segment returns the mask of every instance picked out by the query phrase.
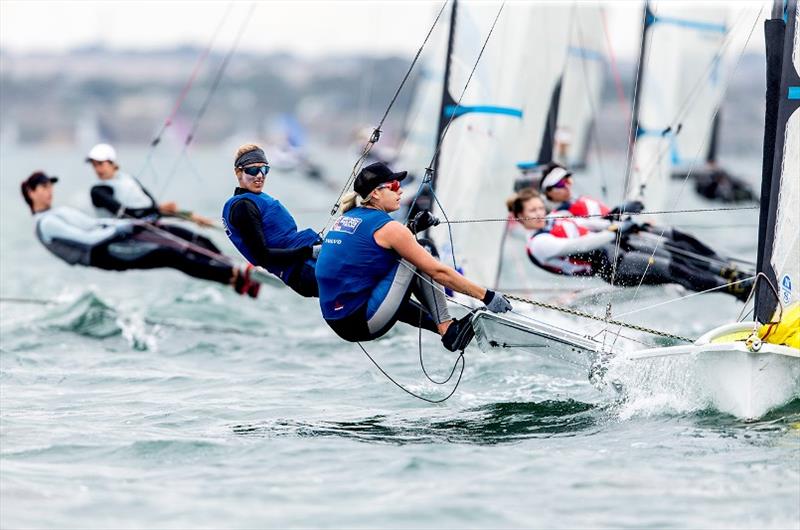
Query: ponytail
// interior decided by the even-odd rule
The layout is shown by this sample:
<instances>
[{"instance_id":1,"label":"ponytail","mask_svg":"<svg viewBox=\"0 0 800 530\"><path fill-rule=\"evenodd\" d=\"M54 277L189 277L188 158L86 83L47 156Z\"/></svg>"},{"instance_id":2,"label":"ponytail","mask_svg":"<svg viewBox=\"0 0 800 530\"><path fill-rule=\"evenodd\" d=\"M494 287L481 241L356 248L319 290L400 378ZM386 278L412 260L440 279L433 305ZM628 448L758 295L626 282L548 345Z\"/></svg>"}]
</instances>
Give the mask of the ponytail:
<instances>
[{"instance_id":1,"label":"ponytail","mask_svg":"<svg viewBox=\"0 0 800 530\"><path fill-rule=\"evenodd\" d=\"M350 191L344 195L341 201L340 206L340 212L344 213L356 207L357 197L358 199L358 195L355 191Z\"/></svg>"}]
</instances>

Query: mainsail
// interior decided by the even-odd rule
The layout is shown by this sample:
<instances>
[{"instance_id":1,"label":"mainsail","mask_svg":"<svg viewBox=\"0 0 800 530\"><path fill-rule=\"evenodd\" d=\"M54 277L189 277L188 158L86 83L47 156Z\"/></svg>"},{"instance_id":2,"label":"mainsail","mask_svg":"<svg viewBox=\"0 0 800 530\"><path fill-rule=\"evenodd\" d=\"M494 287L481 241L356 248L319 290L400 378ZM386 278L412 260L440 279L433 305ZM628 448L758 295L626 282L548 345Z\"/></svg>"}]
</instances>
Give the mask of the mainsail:
<instances>
[{"instance_id":1,"label":"mainsail","mask_svg":"<svg viewBox=\"0 0 800 530\"><path fill-rule=\"evenodd\" d=\"M695 159L702 160L710 140L713 118L721 96L722 77L720 69L721 50L727 31L725 23L726 7L663 2L646 3L642 36L633 120L633 147L628 170L629 180L626 184L626 199L642 200L649 210L662 210L668 206L666 187L672 165L683 163L692 164Z\"/></svg>"},{"instance_id":2,"label":"mainsail","mask_svg":"<svg viewBox=\"0 0 800 530\"><path fill-rule=\"evenodd\" d=\"M443 102L442 129L449 123L449 128L442 144L433 183L436 195L441 204L439 216L446 214L449 219L505 218L504 200L512 191L517 172L515 162L531 158L541 143L550 96L563 69L569 25L569 7L546 4L509 3L505 5L474 74L467 85L467 81L497 13L497 5L458 4L452 25ZM435 230L432 234L445 262L453 262L478 283L491 286L496 282L501 256L500 248L505 228L503 222L452 224L452 244L447 230ZM466 90L460 104L456 104L466 85Z\"/></svg>"},{"instance_id":3,"label":"mainsail","mask_svg":"<svg viewBox=\"0 0 800 530\"><path fill-rule=\"evenodd\" d=\"M767 89L767 115L764 140L764 161L759 232L758 271L764 273L778 291L778 301L768 285L761 283L756 294L756 318L763 323L771 321L778 305L787 306L800 300L800 123L800 75L800 39L797 32L799 11L796 0L785 3L784 19L768 20L765 25L768 66Z\"/></svg>"}]
</instances>

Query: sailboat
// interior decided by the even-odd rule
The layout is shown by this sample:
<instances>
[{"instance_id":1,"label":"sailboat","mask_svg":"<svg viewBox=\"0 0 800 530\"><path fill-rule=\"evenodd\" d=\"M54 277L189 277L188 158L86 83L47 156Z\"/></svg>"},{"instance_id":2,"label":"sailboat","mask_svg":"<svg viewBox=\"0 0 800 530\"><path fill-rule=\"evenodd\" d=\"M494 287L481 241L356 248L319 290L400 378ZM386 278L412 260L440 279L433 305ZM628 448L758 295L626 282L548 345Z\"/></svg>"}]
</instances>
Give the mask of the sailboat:
<instances>
[{"instance_id":1,"label":"sailboat","mask_svg":"<svg viewBox=\"0 0 800 530\"><path fill-rule=\"evenodd\" d=\"M638 376L635 380L638 393L668 392L675 386L675 378L692 381L693 386L702 390L702 399L717 410L745 419L756 418L800 395L800 244L800 111L800 35L797 31L799 12L796 0L785 3L776 0L772 19L766 21L767 89L758 252L758 281L754 292L755 304L753 321L731 323L708 331L692 345L645 349L623 357Z\"/></svg>"}]
</instances>

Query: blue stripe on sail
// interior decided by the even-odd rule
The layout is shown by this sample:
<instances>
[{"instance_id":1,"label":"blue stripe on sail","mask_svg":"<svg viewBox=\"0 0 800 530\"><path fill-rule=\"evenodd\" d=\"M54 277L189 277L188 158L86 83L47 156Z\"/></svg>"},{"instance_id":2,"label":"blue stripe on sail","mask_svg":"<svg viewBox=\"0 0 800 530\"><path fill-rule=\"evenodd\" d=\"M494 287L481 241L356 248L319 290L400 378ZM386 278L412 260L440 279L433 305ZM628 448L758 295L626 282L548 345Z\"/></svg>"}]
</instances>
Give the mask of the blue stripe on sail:
<instances>
[{"instance_id":1,"label":"blue stripe on sail","mask_svg":"<svg viewBox=\"0 0 800 530\"><path fill-rule=\"evenodd\" d=\"M799 100L800 98L800 86L790 86L788 89L788 99L793 100Z\"/></svg>"},{"instance_id":2,"label":"blue stripe on sail","mask_svg":"<svg viewBox=\"0 0 800 530\"><path fill-rule=\"evenodd\" d=\"M516 165L517 168L521 170L528 170L535 169L538 167L544 165L540 163L533 161L524 161L522 162L518 162Z\"/></svg>"},{"instance_id":3,"label":"blue stripe on sail","mask_svg":"<svg viewBox=\"0 0 800 530\"><path fill-rule=\"evenodd\" d=\"M443 113L445 117L456 117L470 113L495 114L506 115L519 118L522 118L523 114L522 110L508 107L490 106L470 106L448 105L444 109Z\"/></svg>"},{"instance_id":4,"label":"blue stripe on sail","mask_svg":"<svg viewBox=\"0 0 800 530\"><path fill-rule=\"evenodd\" d=\"M673 17L660 16L648 14L647 24L660 23L675 25L687 28L701 31L714 32L725 34L726 32L726 26L723 24L717 24Z\"/></svg>"},{"instance_id":5,"label":"blue stripe on sail","mask_svg":"<svg viewBox=\"0 0 800 530\"><path fill-rule=\"evenodd\" d=\"M583 59L589 60L593 60L601 62L605 62L605 57L602 53L595 50L580 47L576 47L570 46L568 49L568 54L579 57Z\"/></svg>"}]
</instances>

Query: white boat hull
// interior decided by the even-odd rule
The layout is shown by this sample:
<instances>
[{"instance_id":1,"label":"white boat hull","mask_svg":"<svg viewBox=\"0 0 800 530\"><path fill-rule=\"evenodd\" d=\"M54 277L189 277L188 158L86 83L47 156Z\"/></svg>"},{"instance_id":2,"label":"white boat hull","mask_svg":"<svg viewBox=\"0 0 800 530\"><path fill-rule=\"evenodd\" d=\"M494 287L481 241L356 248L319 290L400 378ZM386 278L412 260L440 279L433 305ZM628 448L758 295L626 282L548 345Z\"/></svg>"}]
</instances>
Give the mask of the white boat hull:
<instances>
[{"instance_id":1,"label":"white boat hull","mask_svg":"<svg viewBox=\"0 0 800 530\"><path fill-rule=\"evenodd\" d=\"M758 351L752 351L744 341L713 342L716 337L753 329L753 323L739 323L716 328L699 339L692 345L648 349L629 354L625 357L634 363L638 377L632 381L624 381L639 397L644 393L685 392L694 394L693 401L710 406L720 411L745 419L758 419L770 410L780 406L800 396L800 350L785 346L763 343Z\"/></svg>"},{"instance_id":2,"label":"white boat hull","mask_svg":"<svg viewBox=\"0 0 800 530\"><path fill-rule=\"evenodd\" d=\"M478 311L472 321L479 348L484 352L494 349L504 349L525 351L538 357L544 365L551 366L562 371L568 371L580 378L586 378L593 363L597 357L600 346L597 342L587 337L543 323L537 322L506 314L501 315L484 311Z\"/></svg>"}]
</instances>

